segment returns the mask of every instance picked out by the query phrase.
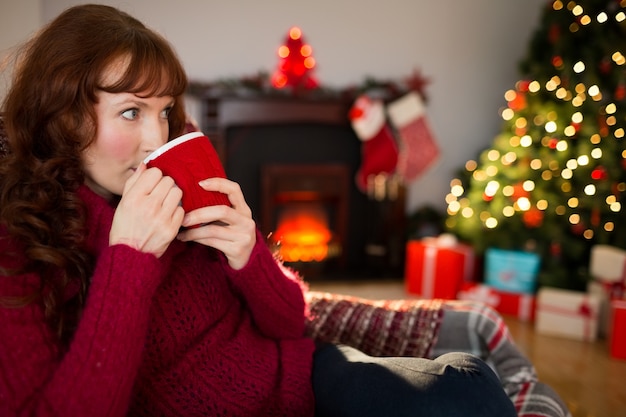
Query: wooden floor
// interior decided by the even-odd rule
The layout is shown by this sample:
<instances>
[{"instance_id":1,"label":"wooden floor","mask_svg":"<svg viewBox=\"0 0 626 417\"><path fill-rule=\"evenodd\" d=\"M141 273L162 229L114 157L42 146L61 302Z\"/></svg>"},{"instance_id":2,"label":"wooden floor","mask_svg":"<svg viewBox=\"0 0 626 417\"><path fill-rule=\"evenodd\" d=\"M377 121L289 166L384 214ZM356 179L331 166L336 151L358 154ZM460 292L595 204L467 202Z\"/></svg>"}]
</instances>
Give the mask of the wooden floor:
<instances>
[{"instance_id":1,"label":"wooden floor","mask_svg":"<svg viewBox=\"0 0 626 417\"><path fill-rule=\"evenodd\" d=\"M600 339L594 343L574 341L570 339L539 334L534 332L532 323L521 322L513 317L503 316L518 346L531 360L534 364L540 379L551 386L565 401L574 417L626 417L626 361L611 358L609 354L606 339ZM336 281L314 281L310 283L310 289L352 295L372 299L396 299L411 298L404 290L404 284L398 280L387 280L379 282L361 281L340 282Z\"/></svg>"}]
</instances>

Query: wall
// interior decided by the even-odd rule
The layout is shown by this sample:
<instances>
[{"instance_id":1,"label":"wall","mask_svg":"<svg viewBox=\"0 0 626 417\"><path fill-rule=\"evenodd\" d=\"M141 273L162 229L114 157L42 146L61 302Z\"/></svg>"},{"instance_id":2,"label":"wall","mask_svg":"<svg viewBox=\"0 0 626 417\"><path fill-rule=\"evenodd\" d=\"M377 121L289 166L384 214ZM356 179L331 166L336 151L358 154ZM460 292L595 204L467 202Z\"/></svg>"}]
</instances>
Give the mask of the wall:
<instances>
[{"instance_id":1,"label":"wall","mask_svg":"<svg viewBox=\"0 0 626 417\"><path fill-rule=\"evenodd\" d=\"M426 175L410 184L407 205L408 212L428 203L444 210L450 181L465 162L491 143L500 128L499 109L504 103L503 94L521 77L516 69L547 0L484 0L445 2L430 0L391 0L385 1L359 0L318 0L314 1L282 0L259 1L253 0L216 1L212 0L126 0L101 2L121 7L168 37L176 48L192 79L204 81L253 75L261 70L272 71L277 62L275 51L292 25L301 26L318 62L317 76L324 85L341 87L361 83L368 75L380 79L401 79L410 75L416 68L432 80L427 91L430 97L427 116L443 152L439 161ZM82 2L70 0L41 0L43 24L67 7Z\"/></svg>"},{"instance_id":2,"label":"wall","mask_svg":"<svg viewBox=\"0 0 626 417\"><path fill-rule=\"evenodd\" d=\"M41 25L42 18L40 0L22 0L16 1L4 0L0 0L0 103L3 99L10 82L10 73L12 66L10 53L16 45L22 42Z\"/></svg>"}]
</instances>

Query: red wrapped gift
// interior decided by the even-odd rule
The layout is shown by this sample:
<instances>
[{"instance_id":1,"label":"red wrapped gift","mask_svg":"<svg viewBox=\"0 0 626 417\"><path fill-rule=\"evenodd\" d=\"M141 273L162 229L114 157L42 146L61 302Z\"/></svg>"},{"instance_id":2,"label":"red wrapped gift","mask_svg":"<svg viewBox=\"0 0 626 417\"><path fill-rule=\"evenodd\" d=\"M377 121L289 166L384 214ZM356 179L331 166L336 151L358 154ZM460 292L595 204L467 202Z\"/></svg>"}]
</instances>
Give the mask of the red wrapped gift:
<instances>
[{"instance_id":1,"label":"red wrapped gift","mask_svg":"<svg viewBox=\"0 0 626 417\"><path fill-rule=\"evenodd\" d=\"M611 303L611 308L612 312L611 317L611 330L609 336L610 355L614 358L619 359L626 359L626 300L613 300Z\"/></svg>"},{"instance_id":2,"label":"red wrapped gift","mask_svg":"<svg viewBox=\"0 0 626 417\"><path fill-rule=\"evenodd\" d=\"M510 315L516 317L522 321L534 321L536 300L534 294L508 292L497 289L488 285L476 283L464 283L462 286L457 298L461 300L470 300L483 302L502 314Z\"/></svg>"},{"instance_id":3,"label":"red wrapped gift","mask_svg":"<svg viewBox=\"0 0 626 417\"><path fill-rule=\"evenodd\" d=\"M442 235L436 238L426 238L419 240L411 240L407 242L406 251L405 274L405 282L407 292L426 298L455 299L462 283L467 280L472 280L474 275L474 257L473 250L470 246L459 243L453 235Z\"/></svg>"}]
</instances>

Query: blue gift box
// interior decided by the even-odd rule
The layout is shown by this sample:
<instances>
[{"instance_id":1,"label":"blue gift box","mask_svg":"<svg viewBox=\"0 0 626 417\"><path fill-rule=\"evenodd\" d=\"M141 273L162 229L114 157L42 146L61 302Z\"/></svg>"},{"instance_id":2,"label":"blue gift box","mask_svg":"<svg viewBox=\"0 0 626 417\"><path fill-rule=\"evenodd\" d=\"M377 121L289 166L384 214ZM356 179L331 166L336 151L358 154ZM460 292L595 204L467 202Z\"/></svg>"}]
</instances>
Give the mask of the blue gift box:
<instances>
[{"instance_id":1,"label":"blue gift box","mask_svg":"<svg viewBox=\"0 0 626 417\"><path fill-rule=\"evenodd\" d=\"M540 262L540 258L538 254L528 252L490 248L485 251L485 283L503 291L528 293L532 293L535 291Z\"/></svg>"}]
</instances>

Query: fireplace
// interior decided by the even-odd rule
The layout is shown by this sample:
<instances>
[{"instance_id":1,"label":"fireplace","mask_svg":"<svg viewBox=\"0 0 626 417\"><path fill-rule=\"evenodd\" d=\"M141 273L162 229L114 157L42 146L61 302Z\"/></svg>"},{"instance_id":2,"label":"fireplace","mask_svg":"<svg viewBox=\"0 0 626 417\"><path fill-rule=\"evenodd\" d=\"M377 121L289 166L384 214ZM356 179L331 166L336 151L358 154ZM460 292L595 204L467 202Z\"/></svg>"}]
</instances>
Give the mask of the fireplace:
<instances>
[{"instance_id":1,"label":"fireplace","mask_svg":"<svg viewBox=\"0 0 626 417\"><path fill-rule=\"evenodd\" d=\"M375 227L387 228L389 221L378 221L381 213L381 202L373 200L357 188L354 179L360 164L361 144L348 121L348 111L352 101L339 98L322 99L287 97L228 97L204 97L202 129L212 140L224 165L228 177L239 183L261 232L266 236L271 247L282 255L283 259L310 279L346 278L401 274L400 260L393 267L380 261L381 256L372 252L372 237L378 238L382 232ZM392 214L397 225L405 217L396 210ZM403 200L395 203L403 208Z\"/></svg>"}]
</instances>

